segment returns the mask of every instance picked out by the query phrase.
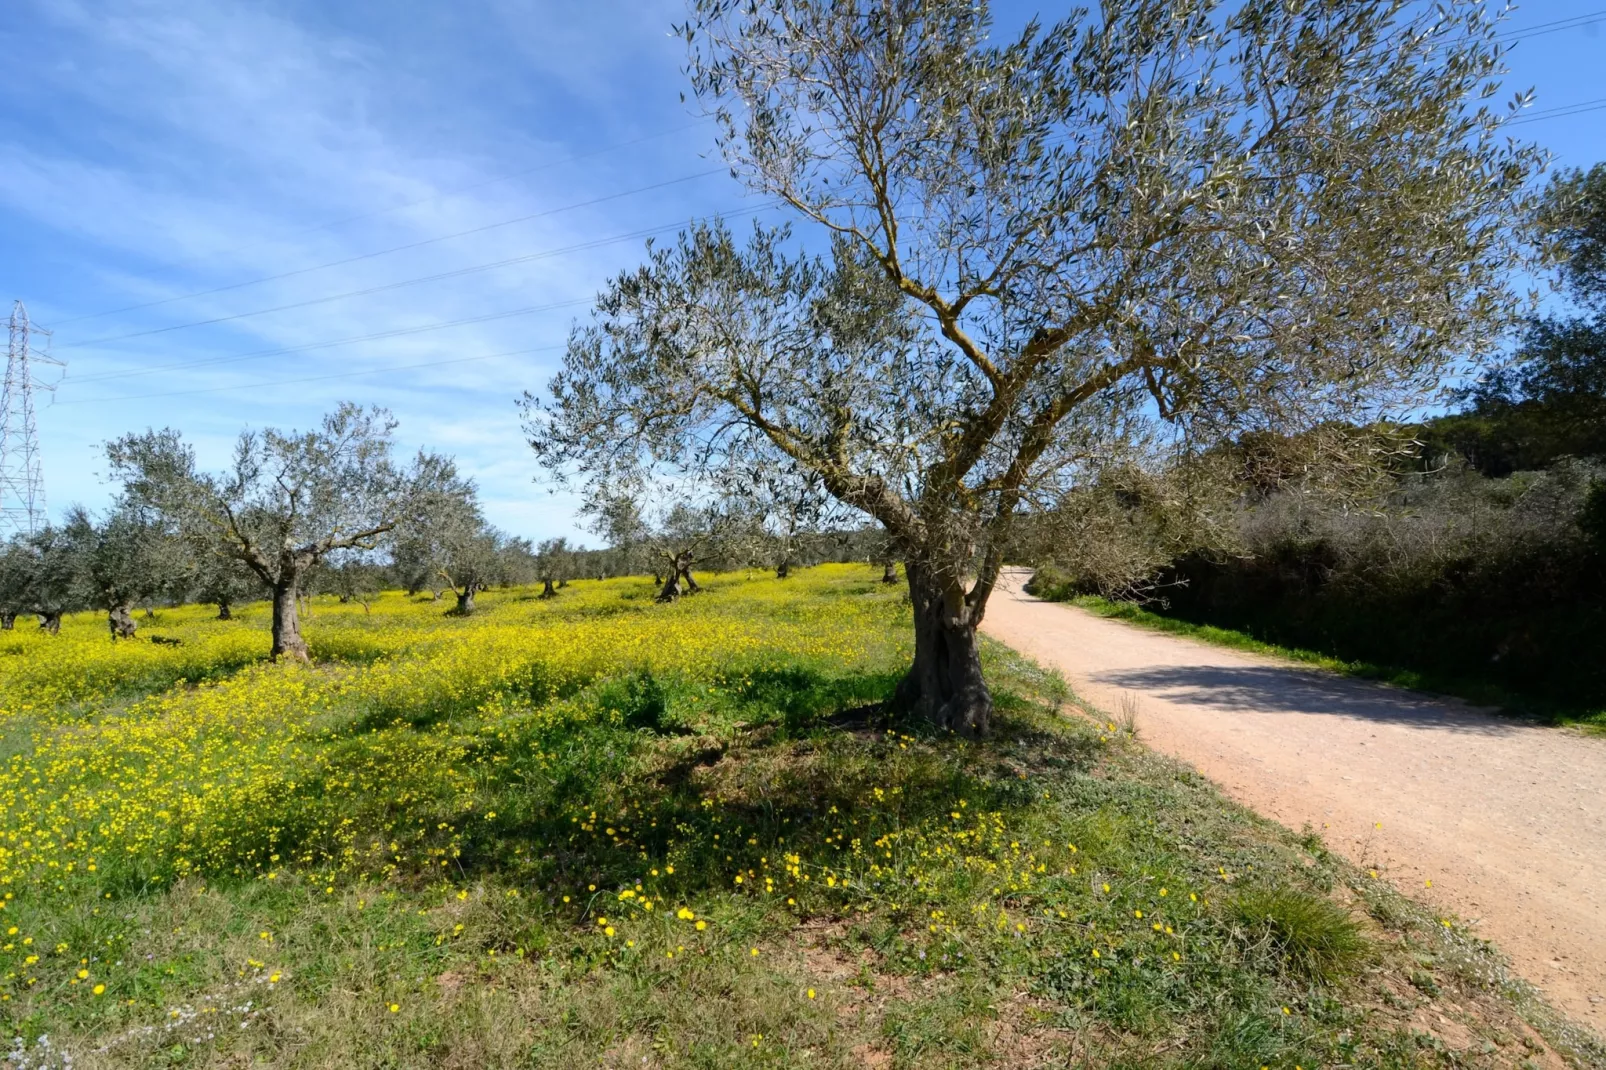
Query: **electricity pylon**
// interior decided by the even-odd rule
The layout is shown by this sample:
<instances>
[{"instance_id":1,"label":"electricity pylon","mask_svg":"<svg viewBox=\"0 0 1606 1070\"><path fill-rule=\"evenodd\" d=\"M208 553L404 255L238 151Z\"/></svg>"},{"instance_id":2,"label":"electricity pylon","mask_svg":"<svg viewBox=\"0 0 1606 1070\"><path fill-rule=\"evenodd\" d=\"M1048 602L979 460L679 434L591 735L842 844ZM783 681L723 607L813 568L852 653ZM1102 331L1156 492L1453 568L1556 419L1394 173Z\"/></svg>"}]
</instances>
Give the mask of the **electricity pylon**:
<instances>
[{"instance_id":1,"label":"electricity pylon","mask_svg":"<svg viewBox=\"0 0 1606 1070\"><path fill-rule=\"evenodd\" d=\"M10 317L8 357L3 392L0 396L0 482L0 537L34 533L47 524L46 502L40 462L34 403L34 390L53 391L56 384L39 380L35 368L39 365L65 366L62 362L34 349L34 337L49 337L49 332L31 326L23 302L16 300Z\"/></svg>"}]
</instances>

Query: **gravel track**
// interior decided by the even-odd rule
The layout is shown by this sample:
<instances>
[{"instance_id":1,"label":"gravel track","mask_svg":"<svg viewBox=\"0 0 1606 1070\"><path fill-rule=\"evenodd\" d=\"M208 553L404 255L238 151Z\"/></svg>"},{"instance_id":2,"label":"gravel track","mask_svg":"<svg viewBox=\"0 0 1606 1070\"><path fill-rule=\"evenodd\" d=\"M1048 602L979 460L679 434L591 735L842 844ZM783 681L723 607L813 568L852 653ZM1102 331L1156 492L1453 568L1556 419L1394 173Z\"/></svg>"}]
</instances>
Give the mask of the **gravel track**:
<instances>
[{"instance_id":1,"label":"gravel track","mask_svg":"<svg viewBox=\"0 0 1606 1070\"><path fill-rule=\"evenodd\" d=\"M1038 601L1020 591L1029 573L1011 570L989 603L983 631L1064 674L1081 697L1111 713L1133 703L1141 740L1192 765L1240 802L1297 831L1308 824L1356 864L1374 869L1409 894L1459 915L1508 953L1519 971L1573 1018L1606 1035L1606 737L1532 725L1457 702L1339 676L1107 620L1075 607Z\"/></svg>"}]
</instances>

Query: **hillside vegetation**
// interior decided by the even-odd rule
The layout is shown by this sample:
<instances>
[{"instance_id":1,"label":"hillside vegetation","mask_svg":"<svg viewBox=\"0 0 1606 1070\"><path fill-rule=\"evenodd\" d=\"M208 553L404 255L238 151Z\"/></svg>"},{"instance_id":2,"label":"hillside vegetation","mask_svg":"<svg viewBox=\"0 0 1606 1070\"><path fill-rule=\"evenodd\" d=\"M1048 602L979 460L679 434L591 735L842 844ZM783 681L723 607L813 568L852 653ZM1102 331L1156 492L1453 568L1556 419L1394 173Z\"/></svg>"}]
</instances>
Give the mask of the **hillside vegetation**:
<instances>
[{"instance_id":1,"label":"hillside vegetation","mask_svg":"<svg viewBox=\"0 0 1606 1070\"><path fill-rule=\"evenodd\" d=\"M1 1009L20 1066L1117 1066L1490 1066L1592 1053L1506 978L1495 954L1449 919L1433 918L1368 875L1228 804L1198 777L1145 751L1117 726L1085 715L1059 682L993 646L984 652L1000 698L995 736L972 744L878 718L908 656L908 605L867 566L823 566L788 579L707 577L703 595L660 606L647 578L577 582L551 600L525 589L490 590L473 618L391 592L363 609L317 599L306 622L312 664L267 664L266 605L224 623L198 607L163 611L142 631L166 642L110 641L99 618L68 617L58 637L17 630L0 641L0 716L8 760L0 773Z\"/></svg>"},{"instance_id":2,"label":"hillside vegetation","mask_svg":"<svg viewBox=\"0 0 1606 1070\"><path fill-rule=\"evenodd\" d=\"M1072 548L1055 547L1061 562L1041 569L1031 590L1054 601L1087 598L1089 607L1156 624L1237 632L1217 640L1257 642L1321 656L1333 667L1539 715L1606 725L1606 662L1597 656L1601 634L1606 634L1606 539L1596 533L1591 518L1606 506L1606 466L1567 458L1546 470L1490 478L1468 469L1398 477L1369 508L1328 508L1288 492L1245 507L1233 516L1233 549L1187 552L1143 575L1139 585L1102 584Z\"/></svg>"}]
</instances>

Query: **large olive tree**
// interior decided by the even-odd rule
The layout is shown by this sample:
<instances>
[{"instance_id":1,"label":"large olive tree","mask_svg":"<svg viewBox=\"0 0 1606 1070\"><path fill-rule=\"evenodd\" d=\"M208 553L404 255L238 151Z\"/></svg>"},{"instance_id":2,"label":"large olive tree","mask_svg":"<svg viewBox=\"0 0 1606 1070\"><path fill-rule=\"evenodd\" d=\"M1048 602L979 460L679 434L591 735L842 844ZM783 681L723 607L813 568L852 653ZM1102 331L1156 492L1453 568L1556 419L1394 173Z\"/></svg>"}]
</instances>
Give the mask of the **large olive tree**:
<instances>
[{"instance_id":1,"label":"large olive tree","mask_svg":"<svg viewBox=\"0 0 1606 1070\"><path fill-rule=\"evenodd\" d=\"M450 461L423 452L407 467L393 461L391 434L396 424L384 409L364 410L348 402L324 418L319 428L309 432L245 431L238 438L231 467L217 475L197 469L193 451L171 430L130 435L108 444L108 458L131 503L155 509L198 544L229 555L251 570L270 591L272 600L272 657L305 660L309 651L299 629L297 601L309 572L333 552L374 550L397 525L435 504L456 478Z\"/></svg>"},{"instance_id":2,"label":"large olive tree","mask_svg":"<svg viewBox=\"0 0 1606 1070\"><path fill-rule=\"evenodd\" d=\"M904 562L914 610L915 660L896 696L903 705L955 730L985 731L992 706L975 640L1015 517L1041 495L1052 496L1138 422L1162 421L1186 447L1249 428L1297 429L1325 419L1374 420L1392 403L1435 389L1448 365L1469 355L1507 322L1516 299L1507 281L1537 151L1506 138L1506 107L1486 106L1502 72L1495 25L1482 0L1422 4L1365 0L1112 0L994 45L986 0L696 0L685 27L692 89L721 123L720 147L736 176L831 238L829 253L810 255L784 233L760 228L743 244L718 225L698 226L608 286L544 396L526 398L526 430L540 459L570 477L605 485L643 467L708 472L738 457L777 457L817 474L831 495L880 522Z\"/></svg>"}]
</instances>

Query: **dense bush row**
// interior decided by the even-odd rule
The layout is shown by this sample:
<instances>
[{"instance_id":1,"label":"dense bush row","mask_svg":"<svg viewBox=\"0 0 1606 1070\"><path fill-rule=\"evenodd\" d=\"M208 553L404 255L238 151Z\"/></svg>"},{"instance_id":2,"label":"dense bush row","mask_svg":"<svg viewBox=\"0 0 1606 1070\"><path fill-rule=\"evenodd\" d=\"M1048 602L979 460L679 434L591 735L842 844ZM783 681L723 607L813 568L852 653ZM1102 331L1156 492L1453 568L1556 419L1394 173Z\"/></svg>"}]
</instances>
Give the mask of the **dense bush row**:
<instances>
[{"instance_id":1,"label":"dense bush row","mask_svg":"<svg viewBox=\"0 0 1606 1070\"><path fill-rule=\"evenodd\" d=\"M1343 509L1290 490L1236 512L1232 545L1185 552L1134 582L1111 585L1099 570L1100 554L1087 564L1066 546L1039 572L1032 590L1042 596L1063 599L1087 594L1143 600L1149 607L1190 622L1239 629L1261 640L1467 683L1481 682L1549 704L1586 709L1606 708L1606 660L1599 655L1606 630L1606 464L1568 459L1547 470L1490 479L1469 468L1403 478L1393 492L1367 509Z\"/></svg>"},{"instance_id":2,"label":"dense bush row","mask_svg":"<svg viewBox=\"0 0 1606 1070\"><path fill-rule=\"evenodd\" d=\"M1495 481L1468 474L1423 483L1402 492L1398 511L1372 514L1321 512L1305 517L1290 503L1280 503L1250 520L1250 554L1239 556L1188 555L1164 570L1160 578L1169 612L1190 620L1238 628L1265 640L1445 676L1486 680L1509 690L1568 705L1606 706L1606 660L1599 655L1606 630L1606 540L1587 532L1586 511L1606 506L1606 484L1585 464L1575 463Z\"/></svg>"}]
</instances>

